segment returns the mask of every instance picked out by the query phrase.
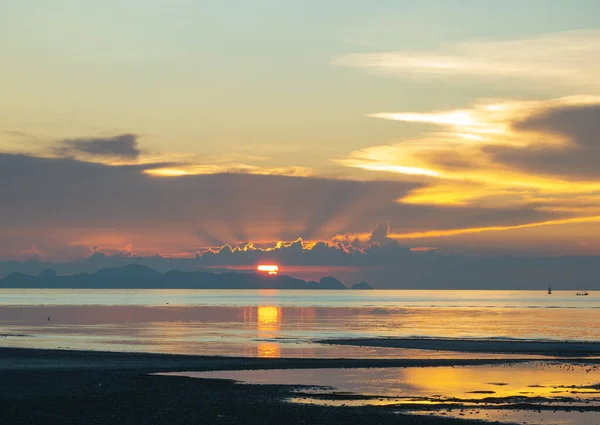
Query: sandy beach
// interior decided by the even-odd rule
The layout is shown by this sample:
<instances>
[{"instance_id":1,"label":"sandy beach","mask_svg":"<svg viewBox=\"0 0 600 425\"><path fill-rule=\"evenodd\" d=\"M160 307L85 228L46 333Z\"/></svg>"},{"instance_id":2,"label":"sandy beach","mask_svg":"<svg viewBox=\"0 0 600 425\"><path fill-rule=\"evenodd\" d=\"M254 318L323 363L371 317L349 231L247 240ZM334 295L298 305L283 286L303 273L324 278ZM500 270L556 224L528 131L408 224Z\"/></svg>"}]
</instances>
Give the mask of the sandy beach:
<instances>
[{"instance_id":1,"label":"sandy beach","mask_svg":"<svg viewBox=\"0 0 600 425\"><path fill-rule=\"evenodd\" d=\"M18 348L0 348L0 371L41 371L54 370L59 371L88 370L150 373L172 371L249 370L247 369L333 368L398 367L422 367L519 363L532 360L527 358L519 359L356 359L286 358L264 358L180 355L145 353L127 353L88 351L53 350Z\"/></svg>"},{"instance_id":2,"label":"sandy beach","mask_svg":"<svg viewBox=\"0 0 600 425\"><path fill-rule=\"evenodd\" d=\"M358 424L390 424L399 422L399 415L387 409L370 406L342 407L299 405L284 402L294 387L269 385L237 385L232 381L151 375L157 372L255 369L393 367L498 364L521 362L526 360L438 360L310 359L270 359L190 356L134 353L122 353L0 348L0 409L4 424L69 424L73 423L110 424L150 423L157 424L211 423L220 424L331 424L335 423ZM464 420L402 414L401 422L407 424L447 424L470 423Z\"/></svg>"},{"instance_id":3,"label":"sandy beach","mask_svg":"<svg viewBox=\"0 0 600 425\"><path fill-rule=\"evenodd\" d=\"M130 424L134 423L173 424L204 423L213 424L372 424L398 424L399 416L387 410L374 407L332 407L289 404L282 400L290 395L291 387L266 385L238 385L231 381L196 379L182 377L150 375L155 372L197 370L351 367L432 366L437 365L499 363L501 361L453 360L364 360L324 359L273 359L179 356L155 354L120 353L0 348L0 409L3 424ZM402 415L402 424L456 424L469 422L448 418Z\"/></svg>"}]
</instances>

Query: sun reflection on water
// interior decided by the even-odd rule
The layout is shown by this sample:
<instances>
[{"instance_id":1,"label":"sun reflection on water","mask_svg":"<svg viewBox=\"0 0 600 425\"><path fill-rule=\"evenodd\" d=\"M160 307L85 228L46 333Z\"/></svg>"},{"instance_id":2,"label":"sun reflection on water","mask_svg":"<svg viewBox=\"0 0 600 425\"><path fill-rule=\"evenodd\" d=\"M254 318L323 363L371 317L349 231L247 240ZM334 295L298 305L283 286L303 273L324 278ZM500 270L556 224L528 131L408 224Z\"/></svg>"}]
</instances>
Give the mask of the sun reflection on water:
<instances>
[{"instance_id":1,"label":"sun reflection on water","mask_svg":"<svg viewBox=\"0 0 600 425\"><path fill-rule=\"evenodd\" d=\"M260 340L278 338L281 326L281 308L273 306L259 306L257 309L257 338ZM277 358L281 356L280 344L278 342L270 341L260 341L257 346L257 356L267 358Z\"/></svg>"},{"instance_id":2,"label":"sun reflection on water","mask_svg":"<svg viewBox=\"0 0 600 425\"><path fill-rule=\"evenodd\" d=\"M271 342L260 342L257 347L257 357L264 358L279 358L281 355L280 347L279 343Z\"/></svg>"},{"instance_id":3,"label":"sun reflection on water","mask_svg":"<svg viewBox=\"0 0 600 425\"><path fill-rule=\"evenodd\" d=\"M259 332L272 332L280 330L281 317L281 308L272 306L259 306L257 314L257 324ZM276 335L272 335L269 337L273 337Z\"/></svg>"}]
</instances>

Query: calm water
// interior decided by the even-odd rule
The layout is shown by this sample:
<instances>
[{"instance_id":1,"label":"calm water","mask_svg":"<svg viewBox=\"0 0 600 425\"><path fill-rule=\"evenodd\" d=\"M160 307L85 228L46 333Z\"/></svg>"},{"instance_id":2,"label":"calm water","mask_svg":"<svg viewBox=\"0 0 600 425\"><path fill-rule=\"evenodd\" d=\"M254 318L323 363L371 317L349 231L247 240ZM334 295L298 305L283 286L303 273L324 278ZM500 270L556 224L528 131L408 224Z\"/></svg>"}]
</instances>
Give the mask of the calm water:
<instances>
[{"instance_id":1,"label":"calm water","mask_svg":"<svg viewBox=\"0 0 600 425\"><path fill-rule=\"evenodd\" d=\"M551 296L542 291L310 291L154 290L32 290L0 289L0 345L7 346L155 352L271 357L471 357L475 355L446 352L424 352L417 350L328 346L312 343L314 339L333 337L406 336L551 339L600 341L600 299L595 292L586 297L575 296L573 292L555 291ZM495 357L477 354L476 357Z\"/></svg>"},{"instance_id":2,"label":"calm water","mask_svg":"<svg viewBox=\"0 0 600 425\"><path fill-rule=\"evenodd\" d=\"M395 404L401 402L413 403L471 401L495 398L494 403L507 403L508 399L521 396L555 399L558 406L561 397L573 398L570 405L585 404L586 400L600 401L600 390L586 387L598 384L600 380L599 368L597 364L583 365L535 361L530 363L489 366L422 367L390 368L338 369L290 369L164 373L164 375L172 375L202 378L230 379L253 384L271 384L333 387L336 392L366 395L385 398L375 398L371 400L354 400L354 404ZM309 400L325 404L351 403L353 401L343 398L339 400ZM324 390L327 394L333 390Z\"/></svg>"},{"instance_id":3,"label":"calm water","mask_svg":"<svg viewBox=\"0 0 600 425\"><path fill-rule=\"evenodd\" d=\"M390 405L402 407L399 413L408 410L415 413L474 418L492 421L514 422L524 424L544 424L597 425L600 421L600 390L596 386L600 380L599 366L595 364L587 365L546 362L533 362L524 364L492 366L361 369L321 369L315 370L299 369L169 373L165 374L204 378L234 379L246 383L321 386L325 388L301 388L298 395L288 400L297 403L336 405ZM351 399L356 394L371 396L367 399ZM524 409L522 403L533 404L529 409ZM321 398L325 395L334 395L335 398Z\"/></svg>"}]
</instances>

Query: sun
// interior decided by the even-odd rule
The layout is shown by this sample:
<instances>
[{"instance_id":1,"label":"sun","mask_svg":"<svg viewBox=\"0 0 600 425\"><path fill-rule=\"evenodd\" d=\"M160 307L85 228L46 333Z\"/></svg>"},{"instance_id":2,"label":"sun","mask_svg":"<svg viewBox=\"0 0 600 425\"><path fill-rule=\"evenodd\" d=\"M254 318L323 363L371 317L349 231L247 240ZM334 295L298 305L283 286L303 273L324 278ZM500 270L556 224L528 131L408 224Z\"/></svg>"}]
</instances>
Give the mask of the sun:
<instances>
[{"instance_id":1,"label":"sun","mask_svg":"<svg viewBox=\"0 0 600 425\"><path fill-rule=\"evenodd\" d=\"M258 265L257 268L258 271L266 272L270 275L275 275L277 274L279 270L277 265Z\"/></svg>"}]
</instances>

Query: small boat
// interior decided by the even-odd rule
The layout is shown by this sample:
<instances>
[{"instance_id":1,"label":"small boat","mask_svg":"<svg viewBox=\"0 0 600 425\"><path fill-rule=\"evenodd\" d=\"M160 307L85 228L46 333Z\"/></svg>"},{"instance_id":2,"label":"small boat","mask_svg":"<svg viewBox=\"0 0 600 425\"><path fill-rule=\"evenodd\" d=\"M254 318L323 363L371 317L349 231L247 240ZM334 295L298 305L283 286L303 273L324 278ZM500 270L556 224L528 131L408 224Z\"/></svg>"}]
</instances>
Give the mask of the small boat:
<instances>
[{"instance_id":1,"label":"small boat","mask_svg":"<svg viewBox=\"0 0 600 425\"><path fill-rule=\"evenodd\" d=\"M552 294L552 290L550 285L548 289L548 294Z\"/></svg>"},{"instance_id":2,"label":"small boat","mask_svg":"<svg viewBox=\"0 0 600 425\"><path fill-rule=\"evenodd\" d=\"M587 292L577 292L576 295L579 296L587 296L590 294Z\"/></svg>"}]
</instances>

